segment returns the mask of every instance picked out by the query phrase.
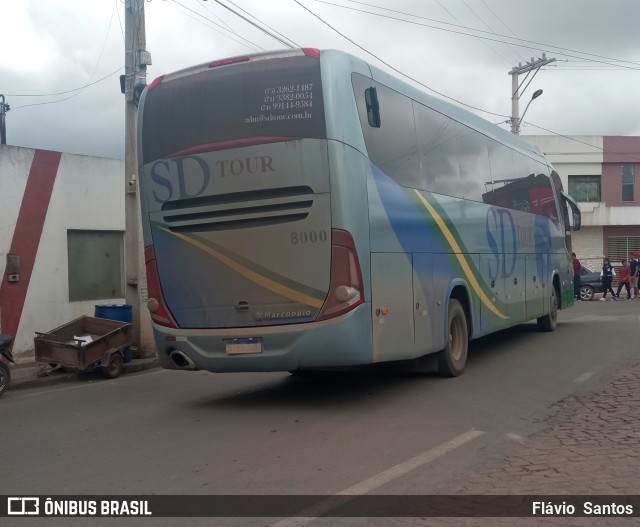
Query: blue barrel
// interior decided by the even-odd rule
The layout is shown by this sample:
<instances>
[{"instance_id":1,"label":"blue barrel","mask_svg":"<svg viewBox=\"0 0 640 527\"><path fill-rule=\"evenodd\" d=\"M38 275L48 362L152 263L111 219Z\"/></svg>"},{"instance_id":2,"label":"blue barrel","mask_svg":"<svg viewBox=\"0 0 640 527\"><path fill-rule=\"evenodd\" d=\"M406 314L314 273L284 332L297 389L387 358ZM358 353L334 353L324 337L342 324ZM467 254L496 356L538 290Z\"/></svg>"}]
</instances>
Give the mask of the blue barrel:
<instances>
[{"instance_id":1,"label":"blue barrel","mask_svg":"<svg viewBox=\"0 0 640 527\"><path fill-rule=\"evenodd\" d=\"M114 320L122 322L132 323L133 319L132 305L124 304L111 304L107 305L95 305L95 310L94 317L99 318ZM123 352L123 363L129 363L132 359L132 351L128 346Z\"/></svg>"}]
</instances>

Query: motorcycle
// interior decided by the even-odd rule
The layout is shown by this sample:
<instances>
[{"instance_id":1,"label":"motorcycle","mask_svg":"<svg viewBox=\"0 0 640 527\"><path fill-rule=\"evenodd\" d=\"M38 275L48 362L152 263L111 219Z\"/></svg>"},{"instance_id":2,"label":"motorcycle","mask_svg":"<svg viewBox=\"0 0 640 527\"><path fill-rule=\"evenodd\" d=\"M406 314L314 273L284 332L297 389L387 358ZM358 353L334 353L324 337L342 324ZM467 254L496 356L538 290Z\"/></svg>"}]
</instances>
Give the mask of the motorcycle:
<instances>
[{"instance_id":1,"label":"motorcycle","mask_svg":"<svg viewBox=\"0 0 640 527\"><path fill-rule=\"evenodd\" d=\"M0 398L8 388L11 380L10 363L15 363L10 348L11 344L13 341L13 337L5 334L0 334Z\"/></svg>"}]
</instances>

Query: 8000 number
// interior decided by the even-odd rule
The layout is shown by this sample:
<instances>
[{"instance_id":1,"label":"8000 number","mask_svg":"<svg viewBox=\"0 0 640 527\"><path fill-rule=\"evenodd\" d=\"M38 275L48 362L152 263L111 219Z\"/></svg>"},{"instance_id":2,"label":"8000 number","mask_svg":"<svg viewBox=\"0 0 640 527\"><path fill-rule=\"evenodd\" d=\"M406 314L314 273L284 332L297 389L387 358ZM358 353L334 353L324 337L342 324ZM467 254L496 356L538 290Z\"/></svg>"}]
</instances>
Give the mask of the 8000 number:
<instances>
[{"instance_id":1,"label":"8000 number","mask_svg":"<svg viewBox=\"0 0 640 527\"><path fill-rule=\"evenodd\" d=\"M327 231L323 230L316 231L312 230L309 231L292 232L290 236L290 243L294 245L301 244L305 244L309 243L313 244L321 242L326 242L328 238Z\"/></svg>"}]
</instances>

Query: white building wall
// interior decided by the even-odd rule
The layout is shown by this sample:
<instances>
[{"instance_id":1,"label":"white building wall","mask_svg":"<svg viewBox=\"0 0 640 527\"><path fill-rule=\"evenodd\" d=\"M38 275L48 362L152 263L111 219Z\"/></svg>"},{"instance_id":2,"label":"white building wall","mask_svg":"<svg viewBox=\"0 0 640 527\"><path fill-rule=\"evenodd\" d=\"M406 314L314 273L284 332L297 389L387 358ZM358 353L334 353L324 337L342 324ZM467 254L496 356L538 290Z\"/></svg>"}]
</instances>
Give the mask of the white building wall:
<instances>
[{"instance_id":1,"label":"white building wall","mask_svg":"<svg viewBox=\"0 0 640 527\"><path fill-rule=\"evenodd\" d=\"M33 346L33 331L47 331L83 315L94 316L95 304L124 304L124 298L69 302L67 229L124 231L124 161L102 158L63 154L44 227L19 330L15 345L24 350L31 350Z\"/></svg>"},{"instance_id":2,"label":"white building wall","mask_svg":"<svg viewBox=\"0 0 640 527\"><path fill-rule=\"evenodd\" d=\"M26 187L29 171L26 167L30 167L35 153L33 150L0 145L0 270L4 276L6 261L6 255L9 251L23 195Z\"/></svg>"},{"instance_id":3,"label":"white building wall","mask_svg":"<svg viewBox=\"0 0 640 527\"><path fill-rule=\"evenodd\" d=\"M124 161L68 154L62 154L51 197L17 333L13 350L17 358L33 356L33 333L49 331L82 315L93 316L95 303L119 304L126 302L124 298L107 299L84 302L69 302L67 229L106 230L125 231L124 194ZM9 251L35 151L27 149L3 145L0 149L0 249L0 269L4 277L6 255Z\"/></svg>"},{"instance_id":4,"label":"white building wall","mask_svg":"<svg viewBox=\"0 0 640 527\"><path fill-rule=\"evenodd\" d=\"M604 141L603 136L573 136L570 138L552 135L532 135L530 136L523 136L523 138L539 147L552 163L556 162L565 164L570 163L603 164L603 151Z\"/></svg>"}]
</instances>

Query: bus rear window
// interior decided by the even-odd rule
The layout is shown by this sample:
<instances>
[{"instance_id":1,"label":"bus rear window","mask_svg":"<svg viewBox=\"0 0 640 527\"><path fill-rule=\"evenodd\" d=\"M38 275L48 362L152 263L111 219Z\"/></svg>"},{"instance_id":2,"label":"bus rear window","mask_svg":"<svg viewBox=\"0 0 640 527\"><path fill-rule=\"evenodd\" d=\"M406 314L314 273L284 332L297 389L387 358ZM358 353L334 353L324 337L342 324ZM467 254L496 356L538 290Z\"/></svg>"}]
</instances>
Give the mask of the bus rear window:
<instances>
[{"instance_id":1,"label":"bus rear window","mask_svg":"<svg viewBox=\"0 0 640 527\"><path fill-rule=\"evenodd\" d=\"M326 138L326 132L319 59L307 56L300 56L241 63L207 70L163 82L147 93L142 113L142 163L145 164L187 150L216 143L258 138Z\"/></svg>"}]
</instances>

